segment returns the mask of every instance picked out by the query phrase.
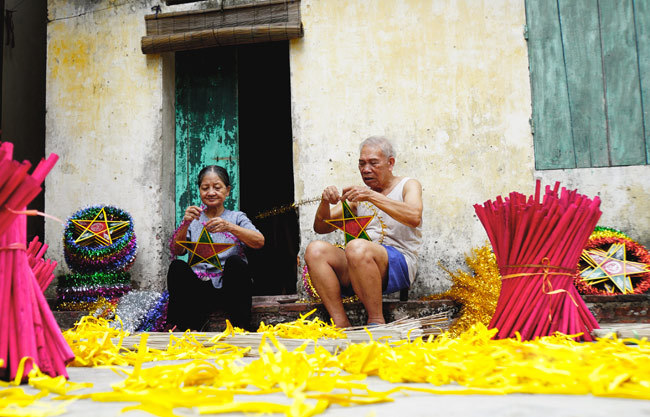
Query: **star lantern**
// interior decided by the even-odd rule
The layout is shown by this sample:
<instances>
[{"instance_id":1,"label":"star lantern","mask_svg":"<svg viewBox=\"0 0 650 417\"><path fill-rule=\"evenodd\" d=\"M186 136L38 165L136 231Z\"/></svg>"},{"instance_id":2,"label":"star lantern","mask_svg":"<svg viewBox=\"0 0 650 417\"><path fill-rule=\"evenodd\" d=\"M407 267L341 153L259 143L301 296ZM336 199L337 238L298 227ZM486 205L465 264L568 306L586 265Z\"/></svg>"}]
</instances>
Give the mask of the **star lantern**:
<instances>
[{"instance_id":1,"label":"star lantern","mask_svg":"<svg viewBox=\"0 0 650 417\"><path fill-rule=\"evenodd\" d=\"M365 229L375 216L355 216L346 201L342 201L343 211L343 218L339 219L324 220L329 224L341 230L345 233L345 241L346 245L351 240L359 238L367 240L371 240L365 231Z\"/></svg>"},{"instance_id":2,"label":"star lantern","mask_svg":"<svg viewBox=\"0 0 650 417\"><path fill-rule=\"evenodd\" d=\"M582 255L582 259L589 265L580 272L581 279L591 286L602 282L607 292L614 293L616 289L622 294L634 293L634 288L631 280L631 276L650 272L650 266L640 262L635 262L627 260L627 255L625 243L613 243L607 251L596 249L585 250Z\"/></svg>"},{"instance_id":3,"label":"star lantern","mask_svg":"<svg viewBox=\"0 0 650 417\"><path fill-rule=\"evenodd\" d=\"M205 228L203 228L199 237L198 241L194 242L188 241L177 241L176 243L189 251L190 255L188 263L191 266L204 262L208 263L222 271L223 268L217 255L223 252L234 246L234 243L214 243L210 234Z\"/></svg>"},{"instance_id":4,"label":"star lantern","mask_svg":"<svg viewBox=\"0 0 650 417\"><path fill-rule=\"evenodd\" d=\"M71 220L79 234L74 243L89 244L93 242L100 246L108 246L113 244L113 239L116 232L121 230L129 225L129 221L118 221L108 220L104 206L92 220L81 220L73 219Z\"/></svg>"}]
</instances>

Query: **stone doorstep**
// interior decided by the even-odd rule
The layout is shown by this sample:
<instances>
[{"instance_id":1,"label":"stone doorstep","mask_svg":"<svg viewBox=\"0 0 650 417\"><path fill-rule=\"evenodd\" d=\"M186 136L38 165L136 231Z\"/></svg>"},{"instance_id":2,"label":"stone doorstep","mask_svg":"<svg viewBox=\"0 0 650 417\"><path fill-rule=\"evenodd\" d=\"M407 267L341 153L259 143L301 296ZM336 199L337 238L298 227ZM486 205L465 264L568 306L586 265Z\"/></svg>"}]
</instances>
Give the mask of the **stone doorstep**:
<instances>
[{"instance_id":1,"label":"stone doorstep","mask_svg":"<svg viewBox=\"0 0 650 417\"><path fill-rule=\"evenodd\" d=\"M588 307L599 323L650 323L650 294L611 296L589 295L582 296ZM297 295L281 295L279 296L253 296L253 306L252 311L254 323L276 324L295 320L314 309L317 310L309 317L318 317L322 320L329 322L329 316L321 303L296 303ZM414 317L420 317L447 311L453 316L457 316L460 310L460 305L450 300L435 300L429 301L413 300L403 301L384 299L384 306L385 317L387 321L393 321L407 316ZM54 311L55 318L63 330L72 327L76 321L88 313L84 311ZM367 316L362 305L358 302L344 305L353 325L360 325L365 324ZM223 312L217 311L210 315L203 331L221 331L225 323ZM56 304L50 300L52 308Z\"/></svg>"}]
</instances>

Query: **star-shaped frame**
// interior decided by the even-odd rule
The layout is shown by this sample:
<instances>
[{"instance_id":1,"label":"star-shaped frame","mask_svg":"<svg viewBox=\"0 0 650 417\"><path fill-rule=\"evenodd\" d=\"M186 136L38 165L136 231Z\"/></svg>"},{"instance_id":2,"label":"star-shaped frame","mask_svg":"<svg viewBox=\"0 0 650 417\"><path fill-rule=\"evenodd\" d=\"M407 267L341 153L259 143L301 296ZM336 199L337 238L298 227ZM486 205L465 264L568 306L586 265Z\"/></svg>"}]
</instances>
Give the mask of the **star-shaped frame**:
<instances>
[{"instance_id":1,"label":"star-shaped frame","mask_svg":"<svg viewBox=\"0 0 650 417\"><path fill-rule=\"evenodd\" d=\"M79 243L88 244L91 238L96 244L107 246L113 244L113 234L129 225L129 221L116 221L108 220L104 206L92 220L79 220L73 219L71 220L79 234L74 243Z\"/></svg>"},{"instance_id":2,"label":"star-shaped frame","mask_svg":"<svg viewBox=\"0 0 650 417\"><path fill-rule=\"evenodd\" d=\"M596 249L585 250L581 257L589 265L580 272L581 279L590 285L603 283L608 292L613 293L615 287L623 294L635 292L634 291L630 276L643 273L650 272L650 266L644 263L628 261L626 258L626 248L624 244L615 243L611 245L607 251ZM605 282L610 280L615 286L609 285Z\"/></svg>"},{"instance_id":3,"label":"star-shaped frame","mask_svg":"<svg viewBox=\"0 0 650 417\"><path fill-rule=\"evenodd\" d=\"M210 234L205 228L203 228L199 237L198 241L194 242L188 241L176 241L176 243L188 250L190 254L188 264L191 266L204 262L209 263L220 270L224 270L218 257L219 254L227 250L235 245L234 243L214 243Z\"/></svg>"},{"instance_id":4,"label":"star-shaped frame","mask_svg":"<svg viewBox=\"0 0 650 417\"><path fill-rule=\"evenodd\" d=\"M337 219L325 220L325 222L345 232L345 241L346 245L351 240L359 238L367 240L371 240L365 231L365 229L375 216L360 216L358 217L354 215L347 202L342 200L343 214L343 218Z\"/></svg>"}]
</instances>

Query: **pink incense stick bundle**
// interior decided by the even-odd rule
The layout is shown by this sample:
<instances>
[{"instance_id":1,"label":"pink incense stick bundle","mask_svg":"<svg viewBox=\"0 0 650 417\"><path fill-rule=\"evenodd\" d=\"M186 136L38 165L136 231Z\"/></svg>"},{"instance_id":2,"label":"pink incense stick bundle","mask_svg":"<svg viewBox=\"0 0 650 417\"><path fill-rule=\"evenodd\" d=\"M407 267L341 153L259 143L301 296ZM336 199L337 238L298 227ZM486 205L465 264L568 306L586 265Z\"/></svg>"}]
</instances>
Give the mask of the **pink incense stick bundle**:
<instances>
[{"instance_id":1,"label":"pink incense stick bundle","mask_svg":"<svg viewBox=\"0 0 650 417\"><path fill-rule=\"evenodd\" d=\"M42 246L36 241L31 241L29 249L26 244L26 206L40 191L40 186L58 158L55 154L40 163L31 175L27 174L29 163L18 163L12 160L13 146L8 143L0 143L0 358L3 362L0 372L0 379L10 380L15 378L21 359L25 357L32 358L26 362L23 377L23 382L35 364L45 373L51 376L67 375L65 364L75 357L65 341L41 290L49 283L55 263L41 259L48 246Z\"/></svg>"},{"instance_id":2,"label":"pink incense stick bundle","mask_svg":"<svg viewBox=\"0 0 650 417\"><path fill-rule=\"evenodd\" d=\"M519 333L524 341L559 332L565 334L583 334L577 340L592 340L591 331L599 326L574 286L573 280L580 255L601 214L599 197L592 199L564 188L558 195L559 183L552 189L547 185L543 199L540 203L540 183L538 179L534 197L514 192L503 198L499 195L494 202L489 200L482 205L474 205L475 210L487 233L493 248L502 279L502 285L495 313L488 327L499 329L496 338L509 338Z\"/></svg>"},{"instance_id":3,"label":"pink incense stick bundle","mask_svg":"<svg viewBox=\"0 0 650 417\"><path fill-rule=\"evenodd\" d=\"M28 263L34 274L41 290L44 292L54 278L53 272L58 263L49 259L45 260L43 257L49 245L40 243L38 236L35 236L28 246L26 251Z\"/></svg>"}]
</instances>

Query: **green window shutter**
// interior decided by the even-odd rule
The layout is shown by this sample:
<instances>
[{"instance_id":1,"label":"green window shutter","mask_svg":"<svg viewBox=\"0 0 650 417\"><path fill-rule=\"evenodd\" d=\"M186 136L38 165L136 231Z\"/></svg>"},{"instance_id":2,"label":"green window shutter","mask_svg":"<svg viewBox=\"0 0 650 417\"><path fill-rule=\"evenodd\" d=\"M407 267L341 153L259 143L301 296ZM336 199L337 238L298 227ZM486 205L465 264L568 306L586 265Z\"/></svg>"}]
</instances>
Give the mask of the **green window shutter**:
<instances>
[{"instance_id":1,"label":"green window shutter","mask_svg":"<svg viewBox=\"0 0 650 417\"><path fill-rule=\"evenodd\" d=\"M645 142L643 135L643 123L641 111L641 104L635 30L632 0L600 0L601 31L603 50L603 65L606 84L606 97L609 131L609 144L612 166L645 164L646 159Z\"/></svg>"},{"instance_id":2,"label":"green window shutter","mask_svg":"<svg viewBox=\"0 0 650 417\"><path fill-rule=\"evenodd\" d=\"M637 37L637 51L638 55L641 95L643 107L643 113L646 155L646 163L650 163L650 2L646 0L637 0L633 3L634 7L635 25Z\"/></svg>"},{"instance_id":3,"label":"green window shutter","mask_svg":"<svg viewBox=\"0 0 650 417\"><path fill-rule=\"evenodd\" d=\"M562 39L564 47L570 108L572 117L572 136L576 159L576 167L600 167L609 165L607 142L607 127L605 113L604 93L598 8L596 0L560 0L559 5L561 20ZM563 166L560 168L571 168L571 166Z\"/></svg>"},{"instance_id":4,"label":"green window shutter","mask_svg":"<svg viewBox=\"0 0 650 417\"><path fill-rule=\"evenodd\" d=\"M648 1L630 0L526 0L526 11L533 110L536 169L551 169L632 165L646 164L650 158L648 129L650 100L650 18Z\"/></svg>"},{"instance_id":5,"label":"green window shutter","mask_svg":"<svg viewBox=\"0 0 650 417\"><path fill-rule=\"evenodd\" d=\"M571 126L569 104L560 28L558 16L557 3L546 0L527 0L526 5L526 11L528 26L529 57L531 78L531 88L534 99L533 104L533 120L535 128L535 157L537 169L566 168L575 167L575 158L571 134Z\"/></svg>"}]
</instances>

